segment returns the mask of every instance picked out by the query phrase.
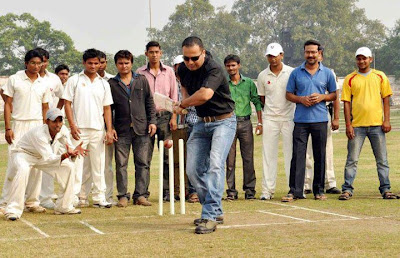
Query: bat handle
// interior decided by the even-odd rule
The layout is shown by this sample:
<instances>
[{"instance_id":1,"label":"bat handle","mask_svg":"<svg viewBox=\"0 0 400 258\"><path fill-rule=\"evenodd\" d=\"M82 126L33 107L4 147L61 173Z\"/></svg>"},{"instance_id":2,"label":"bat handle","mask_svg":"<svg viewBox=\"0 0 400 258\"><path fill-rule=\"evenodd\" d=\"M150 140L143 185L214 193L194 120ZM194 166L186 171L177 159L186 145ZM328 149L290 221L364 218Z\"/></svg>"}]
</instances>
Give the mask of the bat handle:
<instances>
[{"instance_id":1,"label":"bat handle","mask_svg":"<svg viewBox=\"0 0 400 258\"><path fill-rule=\"evenodd\" d=\"M187 109L183 109L182 112L182 114L186 115L188 112L188 110Z\"/></svg>"}]
</instances>

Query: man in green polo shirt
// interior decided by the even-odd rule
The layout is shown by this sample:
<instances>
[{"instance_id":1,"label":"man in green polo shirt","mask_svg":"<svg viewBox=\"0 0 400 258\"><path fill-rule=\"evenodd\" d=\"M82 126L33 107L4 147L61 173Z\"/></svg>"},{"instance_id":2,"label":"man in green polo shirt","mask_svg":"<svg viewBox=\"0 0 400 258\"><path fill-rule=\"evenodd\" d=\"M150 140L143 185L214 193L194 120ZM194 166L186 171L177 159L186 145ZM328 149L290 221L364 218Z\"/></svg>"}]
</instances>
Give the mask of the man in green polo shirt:
<instances>
[{"instance_id":1,"label":"man in green polo shirt","mask_svg":"<svg viewBox=\"0 0 400 258\"><path fill-rule=\"evenodd\" d=\"M228 188L227 191L227 200L234 200L238 198L238 193L235 186L235 173L236 147L237 138L240 142L240 149L243 162L243 189L245 192L245 199L251 200L255 198L255 192L256 179L254 167L254 161L253 157L254 147L253 131L252 124L250 119L252 111L250 103L251 101L254 105L257 111L258 123L256 129L256 134L262 134L262 105L258 95L256 86L253 81L249 78L242 76L239 71L240 67L240 58L236 55L228 55L224 60L224 64L229 76L229 86L232 98L235 102L235 113L237 117L237 125L236 134L227 159L226 179Z\"/></svg>"}]
</instances>

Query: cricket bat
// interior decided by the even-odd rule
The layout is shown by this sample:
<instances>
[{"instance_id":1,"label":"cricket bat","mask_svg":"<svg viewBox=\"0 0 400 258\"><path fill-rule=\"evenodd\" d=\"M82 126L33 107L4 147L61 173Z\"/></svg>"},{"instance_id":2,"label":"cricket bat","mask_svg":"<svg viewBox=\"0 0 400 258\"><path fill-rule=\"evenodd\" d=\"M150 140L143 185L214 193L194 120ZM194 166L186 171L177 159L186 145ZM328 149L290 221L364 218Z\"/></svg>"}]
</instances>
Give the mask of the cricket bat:
<instances>
[{"instance_id":1,"label":"cricket bat","mask_svg":"<svg viewBox=\"0 0 400 258\"><path fill-rule=\"evenodd\" d=\"M154 92L154 102L161 108L173 113L173 105L175 101L166 96L156 92L155 94ZM188 112L185 108L182 112L182 114L187 114Z\"/></svg>"}]
</instances>

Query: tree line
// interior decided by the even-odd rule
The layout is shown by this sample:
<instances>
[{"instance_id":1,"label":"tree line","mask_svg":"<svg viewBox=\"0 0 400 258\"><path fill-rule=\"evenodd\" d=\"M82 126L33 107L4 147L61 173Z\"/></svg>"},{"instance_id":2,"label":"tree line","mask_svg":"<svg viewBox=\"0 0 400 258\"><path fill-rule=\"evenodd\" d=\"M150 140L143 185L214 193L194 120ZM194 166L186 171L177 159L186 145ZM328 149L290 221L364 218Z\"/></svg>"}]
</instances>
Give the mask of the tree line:
<instances>
[{"instance_id":1,"label":"tree line","mask_svg":"<svg viewBox=\"0 0 400 258\"><path fill-rule=\"evenodd\" d=\"M317 39L324 45L324 65L334 69L338 75L343 76L354 70L354 51L361 46L368 46L376 55L375 67L400 78L400 18L392 29L388 29L380 21L368 19L364 10L356 6L357 0L236 0L233 5L231 11L214 7L209 0L188 0L184 3L176 6L166 25L160 29L148 29L148 40L158 40L162 46L164 63L170 64L175 56L181 53L181 41L189 35L199 36L217 61L221 62L227 54L238 54L242 61L242 72L253 79L268 65L264 55L266 47L270 42L279 42L285 50L285 63L295 67L303 61L303 43L309 39ZM21 69L21 57L26 50L37 47L43 47L51 53L50 63L54 66L62 62L68 64L74 72L81 71L81 53L75 49L72 39L64 32L52 29L50 23L46 21L40 22L29 14L0 16L0 75L9 75ZM137 64L144 63L145 55L139 55ZM109 65L110 73L116 73L115 66ZM110 59L113 54L107 54Z\"/></svg>"}]
</instances>

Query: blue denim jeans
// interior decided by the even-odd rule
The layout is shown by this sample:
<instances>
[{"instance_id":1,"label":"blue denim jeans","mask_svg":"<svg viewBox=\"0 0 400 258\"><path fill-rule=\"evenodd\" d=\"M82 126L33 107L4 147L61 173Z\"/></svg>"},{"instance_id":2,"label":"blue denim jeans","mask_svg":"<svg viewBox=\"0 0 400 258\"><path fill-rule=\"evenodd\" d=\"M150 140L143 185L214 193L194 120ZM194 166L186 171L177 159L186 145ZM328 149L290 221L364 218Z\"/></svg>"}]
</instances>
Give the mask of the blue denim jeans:
<instances>
[{"instance_id":1,"label":"blue denim jeans","mask_svg":"<svg viewBox=\"0 0 400 258\"><path fill-rule=\"evenodd\" d=\"M342 192L348 192L353 195L353 182L355 178L357 171L357 166L359 157L365 138L368 137L370 141L371 145L375 158L377 166L377 170L380 183L379 191L383 196L384 192L385 192L390 190L389 169L386 146L385 134L382 130L380 126L372 126L368 127L355 127L354 130L355 136L352 140L348 140L348 154L344 172L345 183L342 186Z\"/></svg>"},{"instance_id":2,"label":"blue denim jeans","mask_svg":"<svg viewBox=\"0 0 400 258\"><path fill-rule=\"evenodd\" d=\"M236 132L236 117L233 115L232 117L210 123L199 122L195 124L188 140L187 145L187 175L195 188L202 206L202 213L201 218L204 219L214 220L223 214L221 201L224 190L225 178L225 163Z\"/></svg>"}]
</instances>

